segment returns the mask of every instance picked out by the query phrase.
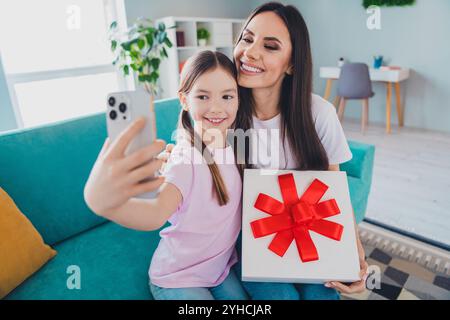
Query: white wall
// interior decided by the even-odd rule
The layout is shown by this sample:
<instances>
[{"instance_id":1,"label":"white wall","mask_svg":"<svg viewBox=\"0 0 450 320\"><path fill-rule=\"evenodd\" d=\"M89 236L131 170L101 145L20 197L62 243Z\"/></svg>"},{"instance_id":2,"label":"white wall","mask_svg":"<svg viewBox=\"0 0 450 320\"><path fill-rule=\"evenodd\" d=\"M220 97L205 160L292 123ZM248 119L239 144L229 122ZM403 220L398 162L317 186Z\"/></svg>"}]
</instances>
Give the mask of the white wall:
<instances>
[{"instance_id":1,"label":"white wall","mask_svg":"<svg viewBox=\"0 0 450 320\"><path fill-rule=\"evenodd\" d=\"M207 17L230 18L244 18L249 14L252 7L252 2L247 0L125 0L125 3L129 25L138 17L143 16L153 19L169 16Z\"/></svg>"},{"instance_id":2,"label":"white wall","mask_svg":"<svg viewBox=\"0 0 450 320\"><path fill-rule=\"evenodd\" d=\"M414 70L410 79L403 85L405 102L405 126L437 130L450 132L450 0L418 0L413 7L381 8L381 30L371 31L367 29L366 22L368 15L362 5L362 0L290 0L282 3L296 5L306 20L310 31L315 69L314 86L317 93L324 94L325 80L319 78L319 66L336 65L339 57L343 56L354 62L364 62L372 66L372 55L381 54L390 60L392 64L409 67ZM376 96L370 100L370 122L385 123L386 88L381 84L374 84ZM361 107L359 102L351 102L345 110L346 117L359 118ZM392 117L393 123L397 124L397 114L394 104ZM252 0L254 7L266 1Z\"/></svg>"},{"instance_id":3,"label":"white wall","mask_svg":"<svg viewBox=\"0 0 450 320\"><path fill-rule=\"evenodd\" d=\"M0 132L2 131L9 130L17 128L17 124L16 122L12 104L11 103L10 97L5 76L1 59L0 55Z\"/></svg>"},{"instance_id":4,"label":"white wall","mask_svg":"<svg viewBox=\"0 0 450 320\"><path fill-rule=\"evenodd\" d=\"M414 71L410 80L404 85L405 111L405 125L409 126L450 132L450 43L449 39L450 23L450 0L438 0L416 1L416 6L401 8L382 8L382 31L369 31L366 27L367 14L362 6L362 0L292 0L283 2L296 5L305 17L311 33L315 70L314 85L316 93L324 94L325 81L318 77L320 66L335 65L338 57L343 56L353 61L372 63L372 54L382 54L394 64L412 68ZM253 8L266 1L252 0L125 0L128 22L132 23L138 16L145 16L153 19L169 15L184 16L246 18ZM0 131L16 127L11 106L7 99L8 93L5 85L0 78ZM370 121L385 123L385 88L380 84L375 84L374 89L376 95L370 102ZM352 101L346 109L346 117L359 118L361 106L357 103ZM397 120L396 109L393 108L392 119L395 124Z\"/></svg>"}]
</instances>

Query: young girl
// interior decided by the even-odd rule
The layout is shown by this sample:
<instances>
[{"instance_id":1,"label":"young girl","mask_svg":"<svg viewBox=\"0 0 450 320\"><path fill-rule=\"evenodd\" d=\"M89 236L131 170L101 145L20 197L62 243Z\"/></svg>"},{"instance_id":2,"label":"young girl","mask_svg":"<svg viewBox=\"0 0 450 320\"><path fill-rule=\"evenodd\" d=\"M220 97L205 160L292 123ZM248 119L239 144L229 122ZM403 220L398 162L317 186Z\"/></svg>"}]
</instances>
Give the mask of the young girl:
<instances>
[{"instance_id":1,"label":"young girl","mask_svg":"<svg viewBox=\"0 0 450 320\"><path fill-rule=\"evenodd\" d=\"M152 259L149 272L151 291L155 299L202 299L247 299L246 294L234 272L231 268L237 261L235 243L240 231L241 223L241 195L242 187L241 176L235 161L233 149L226 142L226 132L234 123L238 107L237 72L232 62L221 52L204 51L189 59L184 66L180 81L179 96L182 107L180 118L180 126L184 131L173 150L163 172L165 180L156 199L127 199L124 204L98 214L126 227L142 230L157 230L169 221L170 225L160 232L161 239Z\"/></svg>"}]
</instances>

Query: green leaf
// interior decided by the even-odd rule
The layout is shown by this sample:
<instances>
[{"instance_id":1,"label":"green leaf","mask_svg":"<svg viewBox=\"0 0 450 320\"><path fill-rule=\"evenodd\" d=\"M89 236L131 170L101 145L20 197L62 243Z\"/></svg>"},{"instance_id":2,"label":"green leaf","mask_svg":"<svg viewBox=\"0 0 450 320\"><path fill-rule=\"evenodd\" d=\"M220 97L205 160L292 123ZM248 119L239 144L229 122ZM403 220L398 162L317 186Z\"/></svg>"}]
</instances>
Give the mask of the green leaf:
<instances>
[{"instance_id":1,"label":"green leaf","mask_svg":"<svg viewBox=\"0 0 450 320\"><path fill-rule=\"evenodd\" d=\"M159 31L164 32L165 30L165 24L163 23L159 23L158 27Z\"/></svg>"},{"instance_id":2,"label":"green leaf","mask_svg":"<svg viewBox=\"0 0 450 320\"><path fill-rule=\"evenodd\" d=\"M121 44L122 48L126 51L130 51L133 44L137 43L138 39L132 39L132 40L124 42Z\"/></svg>"},{"instance_id":3,"label":"green leaf","mask_svg":"<svg viewBox=\"0 0 450 320\"><path fill-rule=\"evenodd\" d=\"M129 66L128 65L124 65L123 67L123 71L126 76L130 75L129 74Z\"/></svg>"},{"instance_id":4,"label":"green leaf","mask_svg":"<svg viewBox=\"0 0 450 320\"><path fill-rule=\"evenodd\" d=\"M145 28L146 33L145 31L145 33L149 34L153 34L156 30L156 29L152 27L149 27Z\"/></svg>"},{"instance_id":5,"label":"green leaf","mask_svg":"<svg viewBox=\"0 0 450 320\"><path fill-rule=\"evenodd\" d=\"M116 40L112 40L111 43L111 51L115 51L115 50L117 46L117 41Z\"/></svg>"},{"instance_id":6,"label":"green leaf","mask_svg":"<svg viewBox=\"0 0 450 320\"><path fill-rule=\"evenodd\" d=\"M152 34L146 34L146 37L145 35L149 48L152 48L153 46L153 41L154 43L153 36Z\"/></svg>"},{"instance_id":7,"label":"green leaf","mask_svg":"<svg viewBox=\"0 0 450 320\"><path fill-rule=\"evenodd\" d=\"M111 30L116 28L117 26L117 21L113 21L111 24L109 29Z\"/></svg>"},{"instance_id":8,"label":"green leaf","mask_svg":"<svg viewBox=\"0 0 450 320\"><path fill-rule=\"evenodd\" d=\"M161 60L158 58L155 58L151 59L150 63L154 70L158 70L160 63Z\"/></svg>"},{"instance_id":9,"label":"green leaf","mask_svg":"<svg viewBox=\"0 0 450 320\"><path fill-rule=\"evenodd\" d=\"M161 54L161 56L168 58L168 56L167 52L164 47L163 47L160 52Z\"/></svg>"},{"instance_id":10,"label":"green leaf","mask_svg":"<svg viewBox=\"0 0 450 320\"><path fill-rule=\"evenodd\" d=\"M150 82L156 83L159 77L159 73L157 71L153 71L150 75Z\"/></svg>"},{"instance_id":11,"label":"green leaf","mask_svg":"<svg viewBox=\"0 0 450 320\"><path fill-rule=\"evenodd\" d=\"M145 46L145 40L140 38L140 40L139 38L137 44L140 50L142 50Z\"/></svg>"},{"instance_id":12,"label":"green leaf","mask_svg":"<svg viewBox=\"0 0 450 320\"><path fill-rule=\"evenodd\" d=\"M130 52L130 57L133 59L138 59L140 55L139 52L133 50L131 51Z\"/></svg>"},{"instance_id":13,"label":"green leaf","mask_svg":"<svg viewBox=\"0 0 450 320\"><path fill-rule=\"evenodd\" d=\"M164 41L165 44L170 48L173 46L170 40L168 40L170 39L166 37Z\"/></svg>"},{"instance_id":14,"label":"green leaf","mask_svg":"<svg viewBox=\"0 0 450 320\"><path fill-rule=\"evenodd\" d=\"M148 74L142 74L138 76L138 80L141 82L150 82L151 80L151 76Z\"/></svg>"},{"instance_id":15,"label":"green leaf","mask_svg":"<svg viewBox=\"0 0 450 320\"><path fill-rule=\"evenodd\" d=\"M134 71L138 71L139 70L139 66L137 64L133 63L131 64L130 65L130 66Z\"/></svg>"},{"instance_id":16,"label":"green leaf","mask_svg":"<svg viewBox=\"0 0 450 320\"><path fill-rule=\"evenodd\" d=\"M159 43L159 44L163 44L165 40L166 36L167 38L167 33L165 32L160 32L157 37L157 39Z\"/></svg>"}]
</instances>

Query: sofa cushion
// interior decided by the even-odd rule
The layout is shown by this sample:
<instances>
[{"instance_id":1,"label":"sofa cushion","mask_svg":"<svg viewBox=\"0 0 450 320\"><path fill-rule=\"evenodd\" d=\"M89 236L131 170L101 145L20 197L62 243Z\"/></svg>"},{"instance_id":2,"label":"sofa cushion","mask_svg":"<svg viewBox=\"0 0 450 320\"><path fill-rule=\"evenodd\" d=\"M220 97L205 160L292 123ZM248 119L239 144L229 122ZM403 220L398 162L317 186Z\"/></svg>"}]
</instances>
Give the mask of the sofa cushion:
<instances>
[{"instance_id":1,"label":"sofa cushion","mask_svg":"<svg viewBox=\"0 0 450 320\"><path fill-rule=\"evenodd\" d=\"M150 232L143 232L127 229L116 224L109 222L64 241L55 246L58 255L30 278L8 295L6 299L120 299L152 299L148 284L148 270L152 255L159 242L159 235L158 231ZM74 272L67 273L67 268L74 265L79 267L80 275L80 289L68 289L67 284L69 277L74 277Z\"/></svg>"},{"instance_id":2,"label":"sofa cushion","mask_svg":"<svg viewBox=\"0 0 450 320\"><path fill-rule=\"evenodd\" d=\"M28 219L22 214L8 194L0 187L0 299L16 287L40 268L50 259L56 255L55 251L43 242L43 239Z\"/></svg>"}]
</instances>

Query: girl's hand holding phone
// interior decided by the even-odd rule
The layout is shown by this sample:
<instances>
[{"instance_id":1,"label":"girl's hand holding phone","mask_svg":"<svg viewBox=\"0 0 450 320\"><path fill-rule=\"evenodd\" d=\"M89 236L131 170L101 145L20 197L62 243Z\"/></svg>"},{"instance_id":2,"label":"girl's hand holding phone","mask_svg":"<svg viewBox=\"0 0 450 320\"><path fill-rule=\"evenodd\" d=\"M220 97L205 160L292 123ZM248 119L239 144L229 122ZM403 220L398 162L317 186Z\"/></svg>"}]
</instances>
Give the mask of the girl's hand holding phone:
<instances>
[{"instance_id":1,"label":"girl's hand holding phone","mask_svg":"<svg viewBox=\"0 0 450 320\"><path fill-rule=\"evenodd\" d=\"M156 158L165 146L165 142L161 140L156 140L151 144L125 157L125 151L132 140L145 127L145 118L140 118L129 125L112 144L107 138L92 169L84 190L84 197L87 204L92 211L101 216L107 217L116 209L124 204L131 198L140 194L157 190L164 181L164 177L158 177L149 181L141 182L146 178L155 174L161 167L163 160Z\"/></svg>"}]
</instances>

